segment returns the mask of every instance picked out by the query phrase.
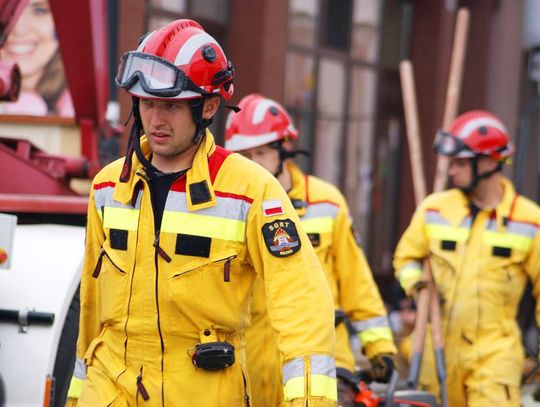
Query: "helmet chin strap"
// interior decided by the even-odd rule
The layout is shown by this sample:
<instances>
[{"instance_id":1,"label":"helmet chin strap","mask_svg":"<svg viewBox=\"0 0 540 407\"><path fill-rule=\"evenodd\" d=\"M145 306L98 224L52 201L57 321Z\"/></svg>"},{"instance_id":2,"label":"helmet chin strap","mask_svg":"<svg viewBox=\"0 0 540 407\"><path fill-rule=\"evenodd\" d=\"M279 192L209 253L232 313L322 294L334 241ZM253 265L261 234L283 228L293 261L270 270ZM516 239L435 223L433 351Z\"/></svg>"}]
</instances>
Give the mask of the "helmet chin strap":
<instances>
[{"instance_id":1,"label":"helmet chin strap","mask_svg":"<svg viewBox=\"0 0 540 407\"><path fill-rule=\"evenodd\" d=\"M500 161L494 169L480 174L478 171L478 156L471 158L472 179L468 186L458 188L466 194L471 193L476 187L481 180L486 179L490 177L494 174L502 170L502 164Z\"/></svg>"},{"instance_id":2,"label":"helmet chin strap","mask_svg":"<svg viewBox=\"0 0 540 407\"><path fill-rule=\"evenodd\" d=\"M304 155L309 156L309 152L302 150L292 150L290 151L284 148L283 144L283 140L280 140L269 144L270 147L278 150L279 154L279 163L277 171L273 174L276 178L281 175L283 171L284 163L287 159L293 158L300 154Z\"/></svg>"},{"instance_id":3,"label":"helmet chin strap","mask_svg":"<svg viewBox=\"0 0 540 407\"><path fill-rule=\"evenodd\" d=\"M196 125L196 129L192 140L193 144L198 144L205 133L206 128L212 123L213 117L209 119L203 119L203 112L205 97L199 98L190 100L191 107L193 119Z\"/></svg>"},{"instance_id":4,"label":"helmet chin strap","mask_svg":"<svg viewBox=\"0 0 540 407\"><path fill-rule=\"evenodd\" d=\"M120 182L128 182L130 178L133 154L136 154L138 159L148 172L159 172L143 154L140 145L140 138L144 130L140 115L139 104L140 98L132 96L132 109L130 115L132 115L134 120L130 132L127 150L120 179ZM206 128L212 123L213 118L209 119L203 119L202 115L205 97L190 100L193 119L197 128L192 139L193 144L198 144L205 133Z\"/></svg>"}]
</instances>

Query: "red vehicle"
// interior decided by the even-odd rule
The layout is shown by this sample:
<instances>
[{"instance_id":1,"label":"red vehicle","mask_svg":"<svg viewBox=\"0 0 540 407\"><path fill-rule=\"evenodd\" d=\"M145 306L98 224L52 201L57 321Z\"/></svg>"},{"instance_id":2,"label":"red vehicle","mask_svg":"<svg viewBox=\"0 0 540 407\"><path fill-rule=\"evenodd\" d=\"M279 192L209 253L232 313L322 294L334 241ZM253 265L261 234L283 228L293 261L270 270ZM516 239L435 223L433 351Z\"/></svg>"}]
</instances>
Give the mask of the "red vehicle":
<instances>
[{"instance_id":1,"label":"red vehicle","mask_svg":"<svg viewBox=\"0 0 540 407\"><path fill-rule=\"evenodd\" d=\"M109 97L108 93L109 81L107 18L106 1L88 0L49 0L67 83L71 94L75 115L72 131L80 133L80 155L51 154L33 144L23 133L0 136L0 213L0 271L0 374L6 390L0 389L0 406L25 406L29 405L56 406L63 405L73 368L78 324L78 289L84 249L84 228L86 216L87 196L80 196L70 185L70 180L77 178L90 178L100 169L99 150L100 139L111 137L114 131L105 119ZM0 0L0 49L4 45L18 18L23 11L29 0ZM14 100L20 87L21 73L15 65L0 61L0 101Z\"/></svg>"}]
</instances>

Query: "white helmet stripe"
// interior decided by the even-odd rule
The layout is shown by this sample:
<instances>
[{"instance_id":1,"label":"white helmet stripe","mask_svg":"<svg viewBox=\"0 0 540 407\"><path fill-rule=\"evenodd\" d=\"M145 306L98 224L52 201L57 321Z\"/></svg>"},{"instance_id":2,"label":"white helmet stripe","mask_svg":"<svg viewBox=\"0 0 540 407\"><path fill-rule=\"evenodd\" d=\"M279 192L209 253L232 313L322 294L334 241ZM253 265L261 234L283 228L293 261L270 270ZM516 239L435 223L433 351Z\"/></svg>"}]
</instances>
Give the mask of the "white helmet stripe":
<instances>
[{"instance_id":1,"label":"white helmet stripe","mask_svg":"<svg viewBox=\"0 0 540 407\"><path fill-rule=\"evenodd\" d=\"M252 122L253 124L257 124L263 121L266 112L269 107L274 106L279 107L275 102L269 99L263 99L258 102L258 103L254 111L253 117L252 118Z\"/></svg>"},{"instance_id":2,"label":"white helmet stripe","mask_svg":"<svg viewBox=\"0 0 540 407\"><path fill-rule=\"evenodd\" d=\"M467 138L470 134L472 132L483 126L488 127L492 127L496 128L502 132L506 134L507 132L505 128L498 120L492 118L484 117L474 119L470 121L460 130L456 136L461 139Z\"/></svg>"},{"instance_id":3,"label":"white helmet stripe","mask_svg":"<svg viewBox=\"0 0 540 407\"><path fill-rule=\"evenodd\" d=\"M202 46L209 43L215 44L220 50L221 48L217 42L209 34L205 33L201 33L195 35L188 39L180 49L176 56L174 64L178 66L184 65L188 64L191 60L196 51Z\"/></svg>"},{"instance_id":4,"label":"white helmet stripe","mask_svg":"<svg viewBox=\"0 0 540 407\"><path fill-rule=\"evenodd\" d=\"M136 51L139 52L143 52L143 50L146 44L150 39L155 32L156 31L153 31L147 35L146 36L143 40L139 45Z\"/></svg>"},{"instance_id":5,"label":"white helmet stripe","mask_svg":"<svg viewBox=\"0 0 540 407\"><path fill-rule=\"evenodd\" d=\"M262 134L255 136L251 135L234 134L230 139L225 141L225 148L232 151L240 151L251 148L260 146L265 145L277 140L278 136L277 132L271 132Z\"/></svg>"}]
</instances>

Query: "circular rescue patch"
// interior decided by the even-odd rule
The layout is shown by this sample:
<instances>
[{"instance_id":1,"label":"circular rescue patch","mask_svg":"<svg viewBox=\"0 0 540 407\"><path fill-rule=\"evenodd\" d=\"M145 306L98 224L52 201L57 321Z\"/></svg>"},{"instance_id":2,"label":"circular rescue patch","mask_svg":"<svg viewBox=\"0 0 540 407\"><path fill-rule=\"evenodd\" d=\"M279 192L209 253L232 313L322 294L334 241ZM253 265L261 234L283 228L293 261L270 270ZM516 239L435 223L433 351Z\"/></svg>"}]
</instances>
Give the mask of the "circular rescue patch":
<instances>
[{"instance_id":1,"label":"circular rescue patch","mask_svg":"<svg viewBox=\"0 0 540 407\"><path fill-rule=\"evenodd\" d=\"M271 254L277 257L287 257L299 251L301 247L301 243L294 222L289 219L279 219L274 221L267 223L262 226L262 232L266 247Z\"/></svg>"}]
</instances>

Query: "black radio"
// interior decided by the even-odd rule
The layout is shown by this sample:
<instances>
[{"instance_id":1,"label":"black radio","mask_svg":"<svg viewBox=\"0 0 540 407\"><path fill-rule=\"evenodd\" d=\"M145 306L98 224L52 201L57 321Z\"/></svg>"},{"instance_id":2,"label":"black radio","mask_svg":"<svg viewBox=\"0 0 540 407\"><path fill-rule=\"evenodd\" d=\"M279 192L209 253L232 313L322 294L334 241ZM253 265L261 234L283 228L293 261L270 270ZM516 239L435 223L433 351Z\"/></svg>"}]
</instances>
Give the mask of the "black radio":
<instances>
[{"instance_id":1,"label":"black radio","mask_svg":"<svg viewBox=\"0 0 540 407\"><path fill-rule=\"evenodd\" d=\"M206 343L196 345L194 354L192 356L192 363L197 367L206 370L214 371L223 369L229 367L235 363L235 349L233 345L227 342L208 342Z\"/></svg>"}]
</instances>

